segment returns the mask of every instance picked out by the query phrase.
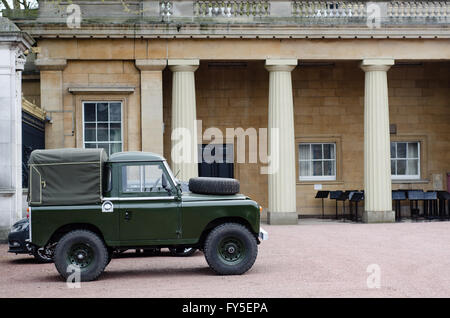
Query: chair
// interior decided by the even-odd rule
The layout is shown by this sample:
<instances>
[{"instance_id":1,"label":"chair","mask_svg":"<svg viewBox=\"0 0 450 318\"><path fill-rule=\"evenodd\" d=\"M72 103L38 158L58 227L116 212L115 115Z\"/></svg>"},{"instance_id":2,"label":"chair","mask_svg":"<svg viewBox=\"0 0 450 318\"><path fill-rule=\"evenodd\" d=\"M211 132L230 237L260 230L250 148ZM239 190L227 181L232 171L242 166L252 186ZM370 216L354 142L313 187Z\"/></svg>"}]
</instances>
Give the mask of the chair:
<instances>
[{"instance_id":1,"label":"chair","mask_svg":"<svg viewBox=\"0 0 450 318\"><path fill-rule=\"evenodd\" d=\"M442 220L446 218L446 213L447 215L448 220L450 220L450 193L446 191L438 191L437 194L437 196L439 200L439 215ZM447 201L447 214L446 211L446 206L445 201Z\"/></svg>"},{"instance_id":2,"label":"chair","mask_svg":"<svg viewBox=\"0 0 450 318\"><path fill-rule=\"evenodd\" d=\"M420 200L424 200L424 194L423 190L409 190L408 192L407 190L407 195L410 202L410 210L411 218L417 220L420 216L420 210L418 205L418 201Z\"/></svg>"},{"instance_id":3,"label":"chair","mask_svg":"<svg viewBox=\"0 0 450 318\"><path fill-rule=\"evenodd\" d=\"M337 191L330 191L330 199L335 200L336 200L336 219L338 219L338 202L337 204L338 199L343 193L344 192L339 190Z\"/></svg>"},{"instance_id":4,"label":"chair","mask_svg":"<svg viewBox=\"0 0 450 318\"><path fill-rule=\"evenodd\" d=\"M406 200L406 195L405 191L399 190L395 190L393 191L392 192L392 199L394 202L395 209L396 221L401 221L401 202L402 200Z\"/></svg>"},{"instance_id":5,"label":"chair","mask_svg":"<svg viewBox=\"0 0 450 318\"><path fill-rule=\"evenodd\" d=\"M328 196L330 192L331 191L318 191L315 197L315 198L319 198L322 199L322 219L324 219L324 198L328 198Z\"/></svg>"},{"instance_id":6,"label":"chair","mask_svg":"<svg viewBox=\"0 0 450 318\"><path fill-rule=\"evenodd\" d=\"M350 214L352 219L356 222L358 222L358 203L363 200L364 200L364 193L355 191L356 192L351 192L349 197L350 205ZM353 213L352 202L356 203L355 204L355 214L353 217Z\"/></svg>"}]
</instances>

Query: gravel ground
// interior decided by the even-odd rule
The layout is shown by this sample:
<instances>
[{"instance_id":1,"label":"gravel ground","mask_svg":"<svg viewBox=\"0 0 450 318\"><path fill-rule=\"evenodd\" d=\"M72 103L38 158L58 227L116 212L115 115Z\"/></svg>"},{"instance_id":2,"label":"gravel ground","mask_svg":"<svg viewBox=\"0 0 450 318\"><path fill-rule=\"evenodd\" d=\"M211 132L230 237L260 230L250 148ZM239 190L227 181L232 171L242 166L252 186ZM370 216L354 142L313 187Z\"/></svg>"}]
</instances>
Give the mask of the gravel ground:
<instances>
[{"instance_id":1,"label":"gravel ground","mask_svg":"<svg viewBox=\"0 0 450 318\"><path fill-rule=\"evenodd\" d=\"M263 226L271 237L260 245L257 261L249 272L241 276L215 276L208 267L203 255L199 252L188 258L172 257L165 253L161 256L145 257L124 257L113 260L99 280L94 282L82 283L80 289L69 289L59 276L53 264L36 264L30 256L7 254L7 245L0 245L0 297L223 297L227 298L238 297L450 297L450 222L407 223L391 224L354 224L334 222L304 222L298 226ZM378 264L380 271L380 288L367 288L367 280L370 274L367 269L370 264Z\"/></svg>"}]
</instances>

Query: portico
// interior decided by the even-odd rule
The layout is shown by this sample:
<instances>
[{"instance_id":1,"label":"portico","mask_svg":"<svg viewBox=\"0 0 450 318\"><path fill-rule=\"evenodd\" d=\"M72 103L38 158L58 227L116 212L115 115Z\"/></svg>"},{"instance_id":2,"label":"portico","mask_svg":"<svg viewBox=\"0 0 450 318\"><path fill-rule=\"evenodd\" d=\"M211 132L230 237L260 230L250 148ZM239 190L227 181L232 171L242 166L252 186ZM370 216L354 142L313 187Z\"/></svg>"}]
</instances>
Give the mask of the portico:
<instances>
[{"instance_id":1,"label":"portico","mask_svg":"<svg viewBox=\"0 0 450 318\"><path fill-rule=\"evenodd\" d=\"M250 22L225 24L223 18L213 25L201 27L202 17L189 18L199 23L182 23L187 17L181 16L179 29L175 23L143 24L131 34L118 25L56 30L45 23L45 15L41 15L41 27L22 25L37 37L40 50L36 64L41 70L41 97L44 108L61 109L67 114L47 125L47 147L83 147L92 142L99 146L120 142L123 151L135 150L150 151L164 154L182 181L198 175L198 148L208 142L202 136L207 128L216 127L225 134L226 128L256 129L260 141L259 128L268 128L267 152L276 169L267 175L260 172L267 162L233 162L234 177L241 181L241 191L262 204L269 224L297 224L299 216L319 215L319 203L314 200L315 189L365 189L364 222L393 222L391 189L421 187L425 189L444 188L433 181L449 170L448 76L450 49L447 30L409 25L407 38L403 36L404 29L394 24L381 29L369 29L355 17L358 27L337 29L302 26L300 20L290 20L278 15L274 3L272 17L284 22L270 27L260 24L256 18ZM120 105L121 121L107 123L121 126L120 140L86 140L86 125L95 125L82 116L85 103L96 104ZM409 157L391 159L392 142L412 149ZM408 165L414 179L402 180L402 165ZM244 155L247 159L261 148L252 151L247 145ZM224 139L223 144L234 144L234 157L237 150L234 140ZM74 132L70 132L71 122L70 111L74 117ZM175 12L182 14L184 9L180 6ZM195 120L202 120L201 131ZM86 31L93 37L86 40ZM318 17L304 16L312 21ZM391 19L401 19L393 13Z\"/></svg>"}]
</instances>

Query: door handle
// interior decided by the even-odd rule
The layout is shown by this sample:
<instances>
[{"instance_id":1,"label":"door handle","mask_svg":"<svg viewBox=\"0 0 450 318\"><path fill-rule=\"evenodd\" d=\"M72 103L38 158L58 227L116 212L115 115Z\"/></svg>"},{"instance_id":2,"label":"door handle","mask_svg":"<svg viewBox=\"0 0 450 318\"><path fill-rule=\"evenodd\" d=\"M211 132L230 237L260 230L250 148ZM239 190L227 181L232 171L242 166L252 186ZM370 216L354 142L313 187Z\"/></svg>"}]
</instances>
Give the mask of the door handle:
<instances>
[{"instance_id":1,"label":"door handle","mask_svg":"<svg viewBox=\"0 0 450 318\"><path fill-rule=\"evenodd\" d=\"M131 219L131 214L133 214L129 211L125 211L125 220L128 221Z\"/></svg>"}]
</instances>

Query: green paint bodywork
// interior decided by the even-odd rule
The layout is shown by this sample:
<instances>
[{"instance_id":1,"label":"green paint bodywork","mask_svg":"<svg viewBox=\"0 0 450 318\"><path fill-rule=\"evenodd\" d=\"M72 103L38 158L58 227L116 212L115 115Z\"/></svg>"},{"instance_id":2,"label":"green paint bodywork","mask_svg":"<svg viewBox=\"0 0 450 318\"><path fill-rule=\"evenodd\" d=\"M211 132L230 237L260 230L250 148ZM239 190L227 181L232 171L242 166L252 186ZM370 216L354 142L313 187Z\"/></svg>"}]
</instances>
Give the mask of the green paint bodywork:
<instances>
[{"instance_id":1,"label":"green paint bodywork","mask_svg":"<svg viewBox=\"0 0 450 318\"><path fill-rule=\"evenodd\" d=\"M259 204L242 194L230 195L204 195L187 192L181 192L179 185L175 184L170 176L171 172L166 168L165 159L155 154L137 153L121 153L111 156L106 167L111 170L111 176L110 185L104 194L104 200L110 198L114 205L114 212L102 212L102 204L47 206L32 207L31 214L31 241L34 245L43 246L51 241L54 235L69 228L83 227L94 228L100 232L109 247L132 247L186 245L196 245L200 240L204 232L221 223L228 221L233 221L245 224L258 237L260 222ZM160 164L167 175L172 191L161 193L146 193L141 196L149 199L141 200L139 194L122 193L120 187L122 166L141 164L151 162ZM157 200L152 200L152 196L158 196ZM126 216L130 216L127 221Z\"/></svg>"}]
</instances>

